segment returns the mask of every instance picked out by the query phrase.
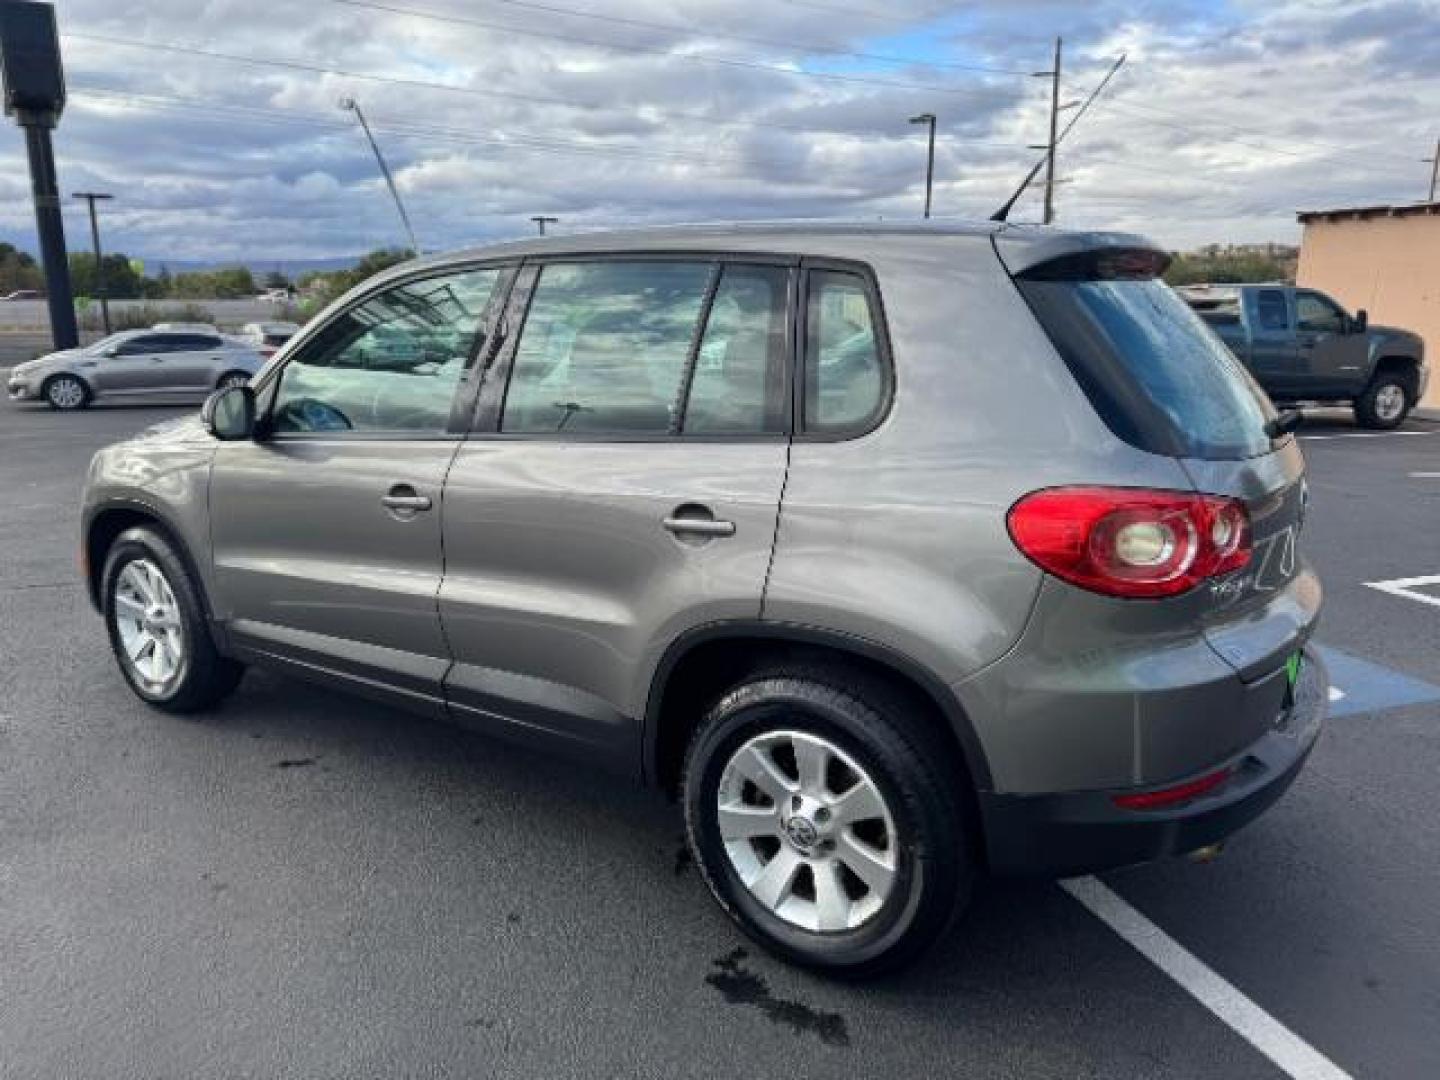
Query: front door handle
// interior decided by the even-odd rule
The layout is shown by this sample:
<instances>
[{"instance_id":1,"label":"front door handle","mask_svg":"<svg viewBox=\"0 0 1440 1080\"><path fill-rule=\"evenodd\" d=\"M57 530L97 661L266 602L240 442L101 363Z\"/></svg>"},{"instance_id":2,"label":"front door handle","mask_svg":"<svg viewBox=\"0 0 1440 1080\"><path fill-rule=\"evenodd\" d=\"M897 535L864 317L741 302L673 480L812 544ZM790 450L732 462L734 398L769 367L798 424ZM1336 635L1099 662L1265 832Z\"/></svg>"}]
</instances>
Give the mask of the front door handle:
<instances>
[{"instance_id":1,"label":"front door handle","mask_svg":"<svg viewBox=\"0 0 1440 1080\"><path fill-rule=\"evenodd\" d=\"M733 521L704 518L682 517L666 517L662 524L665 529L675 535L686 535L709 538L729 537L736 534L736 526Z\"/></svg>"},{"instance_id":2,"label":"front door handle","mask_svg":"<svg viewBox=\"0 0 1440 1080\"><path fill-rule=\"evenodd\" d=\"M396 484L381 500L382 505L398 517L409 517L418 512L431 510L433 504L430 497L417 492L415 488L407 484Z\"/></svg>"}]
</instances>

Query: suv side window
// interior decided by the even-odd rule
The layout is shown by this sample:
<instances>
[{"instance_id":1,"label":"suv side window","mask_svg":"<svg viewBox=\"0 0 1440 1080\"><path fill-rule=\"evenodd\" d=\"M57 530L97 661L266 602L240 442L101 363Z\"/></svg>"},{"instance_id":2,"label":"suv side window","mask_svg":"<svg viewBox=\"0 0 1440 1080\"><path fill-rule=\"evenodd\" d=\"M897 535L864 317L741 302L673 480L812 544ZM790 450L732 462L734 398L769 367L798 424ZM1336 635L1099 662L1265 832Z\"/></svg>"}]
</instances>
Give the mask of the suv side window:
<instances>
[{"instance_id":1,"label":"suv side window","mask_svg":"<svg viewBox=\"0 0 1440 1080\"><path fill-rule=\"evenodd\" d=\"M502 433L670 434L677 419L685 376L702 308L716 269L714 263L620 260L547 264L541 267L516 350L501 417Z\"/></svg>"},{"instance_id":2,"label":"suv side window","mask_svg":"<svg viewBox=\"0 0 1440 1080\"><path fill-rule=\"evenodd\" d=\"M864 427L882 408L886 391L884 365L876 325L876 317L864 279L859 274L832 270L812 270L809 276L805 366L804 425L807 432L843 432Z\"/></svg>"},{"instance_id":3,"label":"suv side window","mask_svg":"<svg viewBox=\"0 0 1440 1080\"><path fill-rule=\"evenodd\" d=\"M1304 331L1340 333L1343 329L1344 321L1341 311L1327 298L1312 292L1298 292L1296 296L1297 318L1297 328Z\"/></svg>"},{"instance_id":4,"label":"suv side window","mask_svg":"<svg viewBox=\"0 0 1440 1080\"><path fill-rule=\"evenodd\" d=\"M271 430L281 433L346 431L440 435L446 431L457 386L484 330L483 317L500 273L498 269L477 269L406 282L379 293L334 318L284 367L271 410Z\"/></svg>"},{"instance_id":5,"label":"suv side window","mask_svg":"<svg viewBox=\"0 0 1440 1080\"><path fill-rule=\"evenodd\" d=\"M775 433L785 430L787 333L786 319L790 274L784 268L727 264L712 302L694 368L682 427L682 433L739 435Z\"/></svg>"},{"instance_id":6,"label":"suv side window","mask_svg":"<svg viewBox=\"0 0 1440 1080\"><path fill-rule=\"evenodd\" d=\"M1278 290L1259 290L1256 295L1257 315L1260 329L1268 331L1286 331L1290 328L1285 292Z\"/></svg>"}]
</instances>

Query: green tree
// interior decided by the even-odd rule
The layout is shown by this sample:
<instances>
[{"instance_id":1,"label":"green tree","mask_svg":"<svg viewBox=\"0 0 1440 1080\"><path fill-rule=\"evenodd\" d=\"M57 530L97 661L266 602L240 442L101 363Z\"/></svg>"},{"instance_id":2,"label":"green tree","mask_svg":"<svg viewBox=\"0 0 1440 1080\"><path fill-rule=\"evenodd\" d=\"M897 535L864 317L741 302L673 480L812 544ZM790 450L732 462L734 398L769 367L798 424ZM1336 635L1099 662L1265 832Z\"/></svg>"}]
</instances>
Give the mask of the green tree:
<instances>
[{"instance_id":1,"label":"green tree","mask_svg":"<svg viewBox=\"0 0 1440 1080\"><path fill-rule=\"evenodd\" d=\"M41 267L29 253L20 250L8 242L0 242L0 295L23 289L44 291L44 281Z\"/></svg>"},{"instance_id":2,"label":"green tree","mask_svg":"<svg viewBox=\"0 0 1440 1080\"><path fill-rule=\"evenodd\" d=\"M290 279L282 272L277 269L269 272L264 277L263 281L265 289L288 289L292 287Z\"/></svg>"},{"instance_id":3,"label":"green tree","mask_svg":"<svg viewBox=\"0 0 1440 1080\"><path fill-rule=\"evenodd\" d=\"M142 279L131 259L123 253L105 254L103 261L104 282L107 296L114 299L139 298L142 294ZM99 282L96 275L94 254L86 252L78 252L69 254L69 262L72 290L76 296L95 297L99 295Z\"/></svg>"},{"instance_id":4,"label":"green tree","mask_svg":"<svg viewBox=\"0 0 1440 1080\"><path fill-rule=\"evenodd\" d=\"M353 268L339 271L307 273L300 278L299 285L306 294L305 308L309 314L329 303L356 285L388 268L412 258L414 253L406 249L389 248L372 251L361 258Z\"/></svg>"}]
</instances>

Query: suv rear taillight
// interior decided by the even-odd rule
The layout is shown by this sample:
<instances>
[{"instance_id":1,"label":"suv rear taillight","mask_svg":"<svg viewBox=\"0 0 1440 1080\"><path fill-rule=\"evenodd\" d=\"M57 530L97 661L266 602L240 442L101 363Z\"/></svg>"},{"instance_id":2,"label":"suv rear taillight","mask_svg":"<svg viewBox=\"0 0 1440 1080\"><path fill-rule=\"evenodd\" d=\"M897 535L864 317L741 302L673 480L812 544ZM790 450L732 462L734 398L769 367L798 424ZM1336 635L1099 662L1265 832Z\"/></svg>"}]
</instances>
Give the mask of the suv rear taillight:
<instances>
[{"instance_id":1,"label":"suv rear taillight","mask_svg":"<svg viewBox=\"0 0 1440 1080\"><path fill-rule=\"evenodd\" d=\"M1023 497L1010 509L1007 520L1011 536L1020 551L1048 573L1082 588L1109 596L1140 598L1168 597L1187 592L1205 580L1243 568L1249 562L1252 550L1249 514L1243 502L1229 498L1176 491L1096 487L1071 487L1042 490Z\"/></svg>"}]
</instances>

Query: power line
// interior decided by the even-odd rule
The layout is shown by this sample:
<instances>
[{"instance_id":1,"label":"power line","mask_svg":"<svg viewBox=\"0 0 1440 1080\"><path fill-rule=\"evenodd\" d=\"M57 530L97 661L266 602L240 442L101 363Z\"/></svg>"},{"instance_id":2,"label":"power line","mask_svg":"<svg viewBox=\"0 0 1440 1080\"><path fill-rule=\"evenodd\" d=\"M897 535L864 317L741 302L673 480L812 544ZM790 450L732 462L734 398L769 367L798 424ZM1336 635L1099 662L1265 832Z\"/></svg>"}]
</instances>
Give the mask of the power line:
<instances>
[{"instance_id":1,"label":"power line","mask_svg":"<svg viewBox=\"0 0 1440 1080\"><path fill-rule=\"evenodd\" d=\"M556 106L586 111L607 111L612 107L599 103L495 89L462 86L397 76L384 76L280 58L261 58L227 53L191 46L133 40L79 32L68 31L61 34L61 38L208 58L260 67L267 67L347 78L414 89L422 89ZM762 128L807 133L849 134L848 129L822 128L814 126L716 117L700 113L671 110L662 115L667 119L686 120L723 126ZM977 92L976 96L992 97L1000 95ZM1004 95L1009 100L1014 95Z\"/></svg>"},{"instance_id":2,"label":"power line","mask_svg":"<svg viewBox=\"0 0 1440 1080\"><path fill-rule=\"evenodd\" d=\"M783 0L788 4L817 11L863 18L889 23L909 23L930 18L945 13L945 8L928 10L917 14L883 13L853 7L813 2L809 0Z\"/></svg>"},{"instance_id":3,"label":"power line","mask_svg":"<svg viewBox=\"0 0 1440 1080\"><path fill-rule=\"evenodd\" d=\"M1187 131L1196 130L1195 125L1206 124L1243 134L1255 135L1267 139L1282 138L1264 130L1237 125L1223 120L1165 109L1142 103L1128 101L1115 105L1123 111L1150 113L1186 121L1189 126L1169 125ZM1292 144L1313 146L1341 153L1354 154L1353 145L1337 144L1326 141L1285 136L1285 140ZM1398 160L1410 161L1409 157L1402 154L1380 151Z\"/></svg>"},{"instance_id":4,"label":"power line","mask_svg":"<svg viewBox=\"0 0 1440 1080\"><path fill-rule=\"evenodd\" d=\"M743 159L708 157L676 151L647 151L626 147L536 139L526 136L491 138L447 128L433 128L396 119L373 124L374 130L401 137L432 139L437 142L585 155L613 156L663 162L712 165L730 162L741 163ZM290 110L264 109L148 94L141 94L77 84L72 89L149 107L187 110L213 117L237 118L258 123L298 125L338 132L351 130L349 126L319 114Z\"/></svg>"},{"instance_id":5,"label":"power line","mask_svg":"<svg viewBox=\"0 0 1440 1080\"><path fill-rule=\"evenodd\" d=\"M1021 76L1029 73L1021 70L902 55L873 53L851 50L840 47L751 36L675 23L666 23L591 12L529 0L491 0L491 2L520 9L623 26L686 34L796 52L833 55L889 64L939 67L972 72ZM482 20L390 5L369 0L330 0L334 3L406 16L513 31L509 26L499 26ZM559 40L582 40L605 47L630 48L614 42L600 42L564 37Z\"/></svg>"},{"instance_id":6,"label":"power line","mask_svg":"<svg viewBox=\"0 0 1440 1080\"><path fill-rule=\"evenodd\" d=\"M777 64L679 51L658 46L622 43L523 28L464 16L425 12L373 2L357 0L332 0L332 2L408 16L498 31L508 34L532 37L616 51L664 56L670 58L749 70L765 71L792 77L823 80L842 83L866 85L968 96L986 96L977 91L931 84L913 83L832 72L802 70ZM1010 96L994 93L988 96Z\"/></svg>"},{"instance_id":7,"label":"power line","mask_svg":"<svg viewBox=\"0 0 1440 1080\"><path fill-rule=\"evenodd\" d=\"M436 141L517 149L522 148L708 165L782 162L750 155L702 155L681 150L643 149L615 145L539 139L532 136L497 133L499 137L487 137L468 130L417 124L407 117L372 117L374 129L391 135L433 137ZM72 85L72 89L156 108L172 108L263 122L299 123L341 131L350 129L327 114L217 102L202 99L144 93L80 82ZM965 145L1012 150L1021 149L1018 143L968 141Z\"/></svg>"},{"instance_id":8,"label":"power line","mask_svg":"<svg viewBox=\"0 0 1440 1080\"><path fill-rule=\"evenodd\" d=\"M1119 111L1131 113L1134 122L1159 126L1215 142L1228 144L1300 159L1310 159L1315 155L1302 150L1288 148L1277 144L1282 141L1294 146L1308 144L1326 151L1326 156L1352 158L1358 161L1363 160L1373 165L1373 153L1342 149L1330 144L1310 142L1306 140L1275 135L1260 135L1272 141L1267 144L1233 136L1219 136L1195 125L1205 123L1204 119L1185 124L1172 122L1148 116L1134 114L1137 107L1128 103L1118 103L1113 106ZM1386 156L1401 160L1400 155L1381 151Z\"/></svg>"}]
</instances>

